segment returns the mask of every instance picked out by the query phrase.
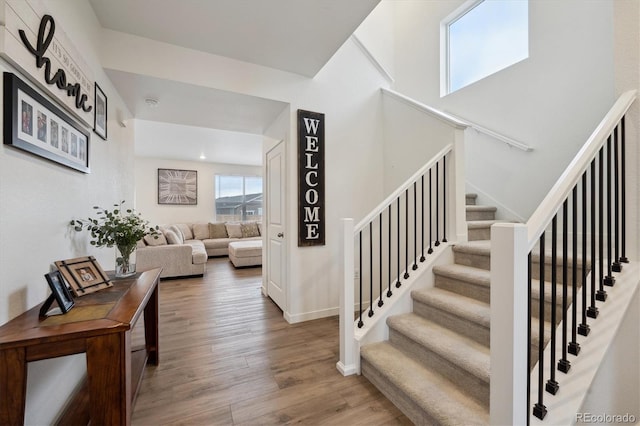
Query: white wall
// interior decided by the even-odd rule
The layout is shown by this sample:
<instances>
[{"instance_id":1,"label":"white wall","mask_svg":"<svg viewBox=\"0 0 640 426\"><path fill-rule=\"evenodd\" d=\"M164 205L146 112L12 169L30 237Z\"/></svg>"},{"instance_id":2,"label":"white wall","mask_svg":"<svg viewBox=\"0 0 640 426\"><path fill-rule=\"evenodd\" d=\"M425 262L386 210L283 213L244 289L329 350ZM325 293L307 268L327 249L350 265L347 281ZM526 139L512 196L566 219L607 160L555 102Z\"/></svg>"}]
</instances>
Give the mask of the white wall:
<instances>
[{"instance_id":1,"label":"white wall","mask_svg":"<svg viewBox=\"0 0 640 426\"><path fill-rule=\"evenodd\" d=\"M613 66L613 2L605 0L530 1L530 55L528 59L442 98L440 94L440 22L464 1L435 0L431 1L407 0L394 3L396 15L394 89L429 105L449 112L532 146L534 151L525 155L515 149L506 149L492 141L479 141L466 147L467 159L475 163L468 169L467 178L473 185L525 218L529 216L614 101Z\"/></svg>"},{"instance_id":2,"label":"white wall","mask_svg":"<svg viewBox=\"0 0 640 426\"><path fill-rule=\"evenodd\" d=\"M100 26L87 1L72 0L62 2L47 2L46 6L55 20L57 31L64 31L91 68L98 83L108 97L108 142L92 134L90 141L90 174L83 174L4 145L0 146L0 269L3 273L0 288L0 325L43 301L49 292L43 275L48 272L52 262L84 255L94 255L105 269L114 269L114 249L92 249L85 235L71 234L67 225L72 218L93 215L92 205L109 206L118 200L133 200L134 188L133 161L133 130L120 128L113 119L119 109L126 118L130 115L101 68L96 50L98 43ZM26 424L50 424L57 415L62 405L85 371L84 355L31 363L29 367ZM0 70L14 72L6 63L0 61Z\"/></svg>"},{"instance_id":3,"label":"white wall","mask_svg":"<svg viewBox=\"0 0 640 426\"><path fill-rule=\"evenodd\" d=\"M367 48L384 69L388 73L393 76L395 72L394 54L395 20L394 2L386 1L381 1L378 5L367 17L354 33Z\"/></svg>"},{"instance_id":4,"label":"white wall","mask_svg":"<svg viewBox=\"0 0 640 426\"><path fill-rule=\"evenodd\" d=\"M439 119L389 95L383 95L384 125L384 167L383 171L384 179L384 192L386 196L393 192L418 170L436 155L446 145L454 142L455 136L455 128Z\"/></svg>"},{"instance_id":5,"label":"white wall","mask_svg":"<svg viewBox=\"0 0 640 426\"><path fill-rule=\"evenodd\" d=\"M214 182L216 174L256 176L262 176L262 166L250 166L222 164L200 161L186 161L136 157L135 162L136 202L136 208L145 218L155 225L178 223L213 222L215 218ZM157 178L158 168L189 170L197 170L197 186L198 200L196 205L158 205Z\"/></svg>"}]
</instances>

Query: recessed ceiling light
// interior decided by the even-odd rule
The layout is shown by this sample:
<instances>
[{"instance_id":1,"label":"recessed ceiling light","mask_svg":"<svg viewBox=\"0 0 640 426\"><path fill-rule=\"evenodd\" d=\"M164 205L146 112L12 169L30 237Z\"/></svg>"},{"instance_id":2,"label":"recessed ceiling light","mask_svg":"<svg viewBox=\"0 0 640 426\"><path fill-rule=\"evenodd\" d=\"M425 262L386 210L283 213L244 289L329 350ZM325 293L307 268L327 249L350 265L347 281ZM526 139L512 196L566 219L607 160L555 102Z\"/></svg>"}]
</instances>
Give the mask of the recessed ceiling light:
<instances>
[{"instance_id":1,"label":"recessed ceiling light","mask_svg":"<svg viewBox=\"0 0 640 426\"><path fill-rule=\"evenodd\" d=\"M203 154L202 154L198 157L202 160L205 160L206 158L207 157Z\"/></svg>"},{"instance_id":2,"label":"recessed ceiling light","mask_svg":"<svg viewBox=\"0 0 640 426\"><path fill-rule=\"evenodd\" d=\"M145 98L145 102L150 108L154 108L158 106L159 102L157 99L153 98Z\"/></svg>"}]
</instances>

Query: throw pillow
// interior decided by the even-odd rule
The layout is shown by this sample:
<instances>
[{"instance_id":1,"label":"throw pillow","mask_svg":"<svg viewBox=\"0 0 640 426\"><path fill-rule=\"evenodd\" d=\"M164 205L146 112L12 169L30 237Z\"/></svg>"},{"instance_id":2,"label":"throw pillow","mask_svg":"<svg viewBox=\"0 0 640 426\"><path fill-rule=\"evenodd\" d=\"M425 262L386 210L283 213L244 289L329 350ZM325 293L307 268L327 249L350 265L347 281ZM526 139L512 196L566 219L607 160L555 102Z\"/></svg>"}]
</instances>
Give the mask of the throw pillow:
<instances>
[{"instance_id":1,"label":"throw pillow","mask_svg":"<svg viewBox=\"0 0 640 426\"><path fill-rule=\"evenodd\" d=\"M175 233L177 238L178 238L178 244L183 244L184 242L184 235L183 235L181 230L175 225L171 225L166 229L170 230Z\"/></svg>"},{"instance_id":2,"label":"throw pillow","mask_svg":"<svg viewBox=\"0 0 640 426\"><path fill-rule=\"evenodd\" d=\"M190 240L194 239L194 237L191 228L186 224L176 224L175 226L179 229L182 234L184 240Z\"/></svg>"},{"instance_id":3,"label":"throw pillow","mask_svg":"<svg viewBox=\"0 0 640 426\"><path fill-rule=\"evenodd\" d=\"M226 228L225 223L209 223L209 230L210 238L214 239L223 238L228 238L228 236Z\"/></svg>"},{"instance_id":4,"label":"throw pillow","mask_svg":"<svg viewBox=\"0 0 640 426\"><path fill-rule=\"evenodd\" d=\"M242 234L241 225L240 223L226 223L225 225L229 238L242 238Z\"/></svg>"},{"instance_id":5,"label":"throw pillow","mask_svg":"<svg viewBox=\"0 0 640 426\"><path fill-rule=\"evenodd\" d=\"M167 240L164 234L160 233L156 236L150 235L146 235L144 238L144 242L149 246L154 246L165 245L167 244Z\"/></svg>"},{"instance_id":6,"label":"throw pillow","mask_svg":"<svg viewBox=\"0 0 640 426\"><path fill-rule=\"evenodd\" d=\"M209 239L210 237L209 224L207 223L197 223L192 225L192 227L194 239L201 240Z\"/></svg>"},{"instance_id":7,"label":"throw pillow","mask_svg":"<svg viewBox=\"0 0 640 426\"><path fill-rule=\"evenodd\" d=\"M242 238L256 237L260 236L258 229L257 223L255 222L247 222L241 224L241 228Z\"/></svg>"},{"instance_id":8,"label":"throw pillow","mask_svg":"<svg viewBox=\"0 0 640 426\"><path fill-rule=\"evenodd\" d=\"M169 244L181 244L181 240L180 239L174 231L169 229L165 231L165 236L168 243Z\"/></svg>"}]
</instances>

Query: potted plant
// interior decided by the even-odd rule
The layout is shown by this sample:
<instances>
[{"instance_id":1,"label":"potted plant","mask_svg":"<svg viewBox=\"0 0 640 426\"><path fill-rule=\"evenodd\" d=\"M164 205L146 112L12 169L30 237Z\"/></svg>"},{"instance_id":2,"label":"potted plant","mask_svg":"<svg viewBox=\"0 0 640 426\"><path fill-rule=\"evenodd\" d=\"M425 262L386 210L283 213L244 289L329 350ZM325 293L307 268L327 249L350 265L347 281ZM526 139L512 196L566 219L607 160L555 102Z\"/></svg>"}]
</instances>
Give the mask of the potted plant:
<instances>
[{"instance_id":1,"label":"potted plant","mask_svg":"<svg viewBox=\"0 0 640 426\"><path fill-rule=\"evenodd\" d=\"M135 261L133 257L138 241L147 235L152 235L158 239L158 227L151 227L148 221L144 220L140 214L131 209L123 210L124 201L118 204L114 204L114 208L110 210L95 206L98 216L97 218L79 219L73 219L70 223L74 230L80 232L88 229L92 238L89 244L99 247L116 247L116 277L126 277L135 274Z\"/></svg>"}]
</instances>

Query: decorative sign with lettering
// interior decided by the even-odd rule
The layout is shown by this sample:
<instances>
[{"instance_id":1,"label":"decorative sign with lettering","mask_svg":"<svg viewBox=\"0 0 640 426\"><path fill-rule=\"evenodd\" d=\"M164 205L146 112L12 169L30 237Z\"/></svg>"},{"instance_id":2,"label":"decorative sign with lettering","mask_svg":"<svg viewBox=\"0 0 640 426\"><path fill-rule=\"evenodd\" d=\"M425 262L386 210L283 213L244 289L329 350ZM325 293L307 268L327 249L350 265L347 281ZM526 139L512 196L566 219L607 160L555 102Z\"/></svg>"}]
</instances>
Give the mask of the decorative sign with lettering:
<instances>
[{"instance_id":1,"label":"decorative sign with lettering","mask_svg":"<svg viewBox=\"0 0 640 426\"><path fill-rule=\"evenodd\" d=\"M298 246L312 246L325 244L325 215L324 150L325 146L324 119L324 114L302 110L298 110L298 186L299 190L298 199L299 212L298 237Z\"/></svg>"},{"instance_id":2,"label":"decorative sign with lettering","mask_svg":"<svg viewBox=\"0 0 640 426\"><path fill-rule=\"evenodd\" d=\"M63 105L86 125L92 126L94 119L94 80L92 71L85 63L64 32L56 28L55 21L46 9L45 2L37 0L0 0L0 54L23 73L27 77Z\"/></svg>"}]
</instances>

